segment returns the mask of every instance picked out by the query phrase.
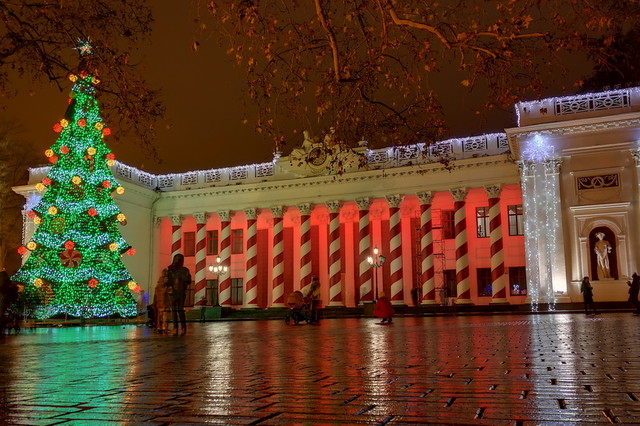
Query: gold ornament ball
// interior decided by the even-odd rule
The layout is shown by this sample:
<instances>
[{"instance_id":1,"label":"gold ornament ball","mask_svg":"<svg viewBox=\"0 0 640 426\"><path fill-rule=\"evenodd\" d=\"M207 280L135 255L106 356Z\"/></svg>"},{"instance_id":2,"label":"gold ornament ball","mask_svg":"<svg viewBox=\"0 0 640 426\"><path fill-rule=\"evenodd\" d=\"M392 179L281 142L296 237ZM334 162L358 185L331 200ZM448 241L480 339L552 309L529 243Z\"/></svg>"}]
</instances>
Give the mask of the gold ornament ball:
<instances>
[{"instance_id":1,"label":"gold ornament ball","mask_svg":"<svg viewBox=\"0 0 640 426\"><path fill-rule=\"evenodd\" d=\"M128 284L128 288L131 290L135 290L136 286L137 288L137 283L134 281L129 281Z\"/></svg>"},{"instance_id":2,"label":"gold ornament ball","mask_svg":"<svg viewBox=\"0 0 640 426\"><path fill-rule=\"evenodd\" d=\"M74 176L72 179L72 183L76 185L80 184L82 181L80 177L78 176Z\"/></svg>"},{"instance_id":3,"label":"gold ornament ball","mask_svg":"<svg viewBox=\"0 0 640 426\"><path fill-rule=\"evenodd\" d=\"M69 76L69 80L72 82L76 82L78 78L75 74L70 74Z\"/></svg>"},{"instance_id":4,"label":"gold ornament ball","mask_svg":"<svg viewBox=\"0 0 640 426\"><path fill-rule=\"evenodd\" d=\"M43 280L40 278L36 278L35 280L34 278L33 284L36 288L40 288L43 284Z\"/></svg>"},{"instance_id":5,"label":"gold ornament ball","mask_svg":"<svg viewBox=\"0 0 640 426\"><path fill-rule=\"evenodd\" d=\"M102 130L104 126L103 123L99 122L97 123L96 123L94 127L98 130Z\"/></svg>"},{"instance_id":6,"label":"gold ornament ball","mask_svg":"<svg viewBox=\"0 0 640 426\"><path fill-rule=\"evenodd\" d=\"M26 247L31 251L35 250L37 247L37 243L33 241L31 241L27 243Z\"/></svg>"},{"instance_id":7,"label":"gold ornament ball","mask_svg":"<svg viewBox=\"0 0 640 426\"><path fill-rule=\"evenodd\" d=\"M66 128L67 127L69 123L68 120L64 119L63 119L59 121L61 122L60 123L63 128Z\"/></svg>"},{"instance_id":8,"label":"gold ornament ball","mask_svg":"<svg viewBox=\"0 0 640 426\"><path fill-rule=\"evenodd\" d=\"M107 164L109 167L113 167L115 164L115 160L113 160L109 159L108 161L107 159Z\"/></svg>"},{"instance_id":9,"label":"gold ornament ball","mask_svg":"<svg viewBox=\"0 0 640 426\"><path fill-rule=\"evenodd\" d=\"M126 216L122 213L119 213L116 217L116 219L120 222L122 222L126 220Z\"/></svg>"},{"instance_id":10,"label":"gold ornament ball","mask_svg":"<svg viewBox=\"0 0 640 426\"><path fill-rule=\"evenodd\" d=\"M38 216L37 216L33 218L33 222L37 225L41 223L42 221L40 217Z\"/></svg>"},{"instance_id":11,"label":"gold ornament ball","mask_svg":"<svg viewBox=\"0 0 640 426\"><path fill-rule=\"evenodd\" d=\"M116 193L121 195L121 193L122 195L125 191L124 187L120 186L119 185L116 189Z\"/></svg>"},{"instance_id":12,"label":"gold ornament ball","mask_svg":"<svg viewBox=\"0 0 640 426\"><path fill-rule=\"evenodd\" d=\"M110 251L117 251L118 249L118 245L115 243L110 243L108 247Z\"/></svg>"},{"instance_id":13,"label":"gold ornament ball","mask_svg":"<svg viewBox=\"0 0 640 426\"><path fill-rule=\"evenodd\" d=\"M92 147L89 147L87 150L87 154L90 155L95 155L97 151L96 148Z\"/></svg>"},{"instance_id":14,"label":"gold ornament ball","mask_svg":"<svg viewBox=\"0 0 640 426\"><path fill-rule=\"evenodd\" d=\"M46 188L45 187L42 183L37 183L35 186L36 190L38 191L42 191Z\"/></svg>"},{"instance_id":15,"label":"gold ornament ball","mask_svg":"<svg viewBox=\"0 0 640 426\"><path fill-rule=\"evenodd\" d=\"M48 208L48 213L52 215L54 215L58 213L58 209L54 206L52 206Z\"/></svg>"},{"instance_id":16,"label":"gold ornament ball","mask_svg":"<svg viewBox=\"0 0 640 426\"><path fill-rule=\"evenodd\" d=\"M48 157L52 157L54 154L53 150L49 149L48 148L45 152L45 156Z\"/></svg>"}]
</instances>

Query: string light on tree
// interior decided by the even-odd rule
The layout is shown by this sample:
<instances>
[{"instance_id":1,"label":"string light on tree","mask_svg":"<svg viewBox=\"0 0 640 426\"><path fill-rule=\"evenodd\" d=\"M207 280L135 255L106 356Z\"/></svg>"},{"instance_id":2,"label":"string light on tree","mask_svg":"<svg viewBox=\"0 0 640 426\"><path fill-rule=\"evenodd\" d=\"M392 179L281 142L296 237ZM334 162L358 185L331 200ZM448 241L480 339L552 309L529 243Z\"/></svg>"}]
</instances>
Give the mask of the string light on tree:
<instances>
[{"instance_id":1,"label":"string light on tree","mask_svg":"<svg viewBox=\"0 0 640 426\"><path fill-rule=\"evenodd\" d=\"M109 168L116 159L102 139L110 134L100 115L95 86L100 81L88 72L93 50L88 40L80 42L77 48L81 55L81 71L68 77L74 83L65 116L52 126L58 136L57 141L44 153L51 165L47 175L36 187L42 195L35 205L30 204L27 214L38 226L30 242L19 248L19 254L30 256L12 279L24 284L25 298L36 306L35 315L39 319L63 314L78 317L103 317L113 315L127 317L136 315L136 304L131 292L139 292L140 288L128 272L121 259L122 254L132 255L136 252L126 243L118 227L127 223L126 219L113 200L112 195L124 193L124 188L119 185Z\"/></svg>"}]
</instances>

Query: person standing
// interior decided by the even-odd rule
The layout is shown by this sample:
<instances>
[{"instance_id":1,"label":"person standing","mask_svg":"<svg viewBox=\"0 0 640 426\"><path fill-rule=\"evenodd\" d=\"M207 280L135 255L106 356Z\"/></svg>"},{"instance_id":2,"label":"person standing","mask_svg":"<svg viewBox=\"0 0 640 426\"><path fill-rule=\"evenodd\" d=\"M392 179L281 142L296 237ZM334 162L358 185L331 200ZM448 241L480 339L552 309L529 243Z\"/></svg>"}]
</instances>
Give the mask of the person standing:
<instances>
[{"instance_id":1,"label":"person standing","mask_svg":"<svg viewBox=\"0 0 640 426\"><path fill-rule=\"evenodd\" d=\"M171 310L173 313L174 333L178 335L178 319L182 327L182 334L186 334L186 318L184 308L187 288L191 282L191 278L190 271L184 265L184 256L181 254L175 254L172 264L168 268L168 283L172 289L170 297L171 303Z\"/></svg>"},{"instance_id":2,"label":"person standing","mask_svg":"<svg viewBox=\"0 0 640 426\"><path fill-rule=\"evenodd\" d=\"M321 303L320 296L320 283L318 277L313 277L306 298L310 306L311 324L319 324L319 311Z\"/></svg>"},{"instance_id":3,"label":"person standing","mask_svg":"<svg viewBox=\"0 0 640 426\"><path fill-rule=\"evenodd\" d=\"M168 270L164 269L155 287L153 305L155 327L158 334L167 331L166 322L167 312L170 306L170 297L168 283Z\"/></svg>"},{"instance_id":4,"label":"person standing","mask_svg":"<svg viewBox=\"0 0 640 426\"><path fill-rule=\"evenodd\" d=\"M392 323L392 318L395 313L395 311L390 301L386 296L384 292L380 292L379 297L375 304L373 313L375 317L382 318L381 323Z\"/></svg>"},{"instance_id":5,"label":"person standing","mask_svg":"<svg viewBox=\"0 0 640 426\"><path fill-rule=\"evenodd\" d=\"M629 287L629 296L628 300L635 308L634 315L640 315L640 304L638 299L640 287L640 277L635 271L632 275L632 281L627 283Z\"/></svg>"},{"instance_id":6,"label":"person standing","mask_svg":"<svg viewBox=\"0 0 640 426\"><path fill-rule=\"evenodd\" d=\"M585 314L589 316L589 305L593 311L593 314L596 315L598 314L597 310L596 310L593 298L593 288L591 285L589 277L584 277L581 284L580 290L583 295L584 304L585 310Z\"/></svg>"}]
</instances>

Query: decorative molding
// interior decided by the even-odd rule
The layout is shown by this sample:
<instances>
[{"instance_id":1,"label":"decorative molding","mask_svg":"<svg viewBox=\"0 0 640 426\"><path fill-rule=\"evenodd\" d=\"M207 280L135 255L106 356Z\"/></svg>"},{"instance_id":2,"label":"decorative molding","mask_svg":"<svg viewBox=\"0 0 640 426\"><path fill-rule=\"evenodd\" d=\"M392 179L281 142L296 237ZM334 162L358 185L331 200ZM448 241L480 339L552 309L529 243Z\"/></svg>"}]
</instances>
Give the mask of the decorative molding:
<instances>
[{"instance_id":1,"label":"decorative molding","mask_svg":"<svg viewBox=\"0 0 640 426\"><path fill-rule=\"evenodd\" d=\"M309 216L311 213L312 207L310 203L300 203L302 204L298 204L297 207L300 213L300 215L305 216Z\"/></svg>"},{"instance_id":2,"label":"decorative molding","mask_svg":"<svg viewBox=\"0 0 640 426\"><path fill-rule=\"evenodd\" d=\"M421 192L417 193L417 195L420 201L420 204L427 205L432 203L433 197L434 195L432 191L424 191L426 192Z\"/></svg>"},{"instance_id":3,"label":"decorative molding","mask_svg":"<svg viewBox=\"0 0 640 426\"><path fill-rule=\"evenodd\" d=\"M339 213L342 206L342 202L340 201L334 200L332 201L328 201L326 204L331 214L332 213Z\"/></svg>"},{"instance_id":4,"label":"decorative molding","mask_svg":"<svg viewBox=\"0 0 640 426\"><path fill-rule=\"evenodd\" d=\"M205 224L210 215L209 214L209 213L204 212L200 212L198 213L194 213L193 216L195 219L197 224Z\"/></svg>"},{"instance_id":5,"label":"decorative molding","mask_svg":"<svg viewBox=\"0 0 640 426\"><path fill-rule=\"evenodd\" d=\"M274 218L283 218L284 208L283 206L271 206L270 209Z\"/></svg>"},{"instance_id":6,"label":"decorative molding","mask_svg":"<svg viewBox=\"0 0 640 426\"><path fill-rule=\"evenodd\" d=\"M247 220L255 220L257 217L257 210L254 208L247 208L243 210L246 216Z\"/></svg>"},{"instance_id":7,"label":"decorative molding","mask_svg":"<svg viewBox=\"0 0 640 426\"><path fill-rule=\"evenodd\" d=\"M370 208L371 204L371 199L369 198L357 198L355 201L358 206L358 209L361 210L367 210Z\"/></svg>"},{"instance_id":8,"label":"decorative molding","mask_svg":"<svg viewBox=\"0 0 640 426\"><path fill-rule=\"evenodd\" d=\"M547 159L543 160L543 164L545 169L545 174L548 175L555 175L559 174L562 161L561 159L557 158L549 158L551 159Z\"/></svg>"},{"instance_id":9,"label":"decorative molding","mask_svg":"<svg viewBox=\"0 0 640 426\"><path fill-rule=\"evenodd\" d=\"M640 167L640 149L632 149L634 150L630 150L630 152L633 158L634 158L635 164L636 167Z\"/></svg>"},{"instance_id":10,"label":"decorative molding","mask_svg":"<svg viewBox=\"0 0 640 426\"><path fill-rule=\"evenodd\" d=\"M223 210L216 213L219 215L221 221L224 222L230 222L231 218L231 214L230 210Z\"/></svg>"},{"instance_id":11,"label":"decorative molding","mask_svg":"<svg viewBox=\"0 0 640 426\"><path fill-rule=\"evenodd\" d=\"M576 177L576 183L578 191L587 190L594 190L606 188L614 188L619 187L620 183L620 179L619 174L615 173L611 174L607 174L591 176Z\"/></svg>"},{"instance_id":12,"label":"decorative molding","mask_svg":"<svg viewBox=\"0 0 640 426\"><path fill-rule=\"evenodd\" d=\"M450 189L450 193L451 193L454 199L454 201L458 202L465 201L465 200L467 193L467 189L463 187L461 188L456 188Z\"/></svg>"},{"instance_id":13,"label":"decorative molding","mask_svg":"<svg viewBox=\"0 0 640 426\"><path fill-rule=\"evenodd\" d=\"M486 191L489 199L495 198L499 198L502 190L502 186L500 185L488 185L484 187Z\"/></svg>"},{"instance_id":14,"label":"decorative molding","mask_svg":"<svg viewBox=\"0 0 640 426\"><path fill-rule=\"evenodd\" d=\"M391 194L393 195L388 195L385 197L389 205L389 207L395 208L399 208L401 201L402 203L403 196L398 194Z\"/></svg>"},{"instance_id":15,"label":"decorative molding","mask_svg":"<svg viewBox=\"0 0 640 426\"><path fill-rule=\"evenodd\" d=\"M183 215L171 215L169 217L173 226L181 226L183 221L184 217Z\"/></svg>"}]
</instances>

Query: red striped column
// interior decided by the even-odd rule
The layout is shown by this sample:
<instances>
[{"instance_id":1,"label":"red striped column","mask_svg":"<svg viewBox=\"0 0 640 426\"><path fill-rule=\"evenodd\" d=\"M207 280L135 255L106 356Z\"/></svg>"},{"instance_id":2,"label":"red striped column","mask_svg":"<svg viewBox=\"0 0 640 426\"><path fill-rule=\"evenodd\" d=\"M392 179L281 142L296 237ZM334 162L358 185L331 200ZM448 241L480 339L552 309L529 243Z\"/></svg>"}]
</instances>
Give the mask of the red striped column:
<instances>
[{"instance_id":1,"label":"red striped column","mask_svg":"<svg viewBox=\"0 0 640 426\"><path fill-rule=\"evenodd\" d=\"M389 298L393 304L404 304L403 279L402 237L401 220L399 207L403 197L399 195L391 195L386 197L389 207L390 212L389 227L389 242L390 246L389 250L390 284L390 293ZM382 291L382 283L379 283L379 291Z\"/></svg>"},{"instance_id":2,"label":"red striped column","mask_svg":"<svg viewBox=\"0 0 640 426\"><path fill-rule=\"evenodd\" d=\"M371 245L370 227L369 208L372 201L368 198L355 199L359 209L359 220L358 227L359 231L358 252L358 257L359 263L358 267L359 277L359 303L368 302L372 302L374 298L372 284L372 274L371 267L367 261L367 257L370 255Z\"/></svg>"},{"instance_id":3,"label":"red striped column","mask_svg":"<svg viewBox=\"0 0 640 426\"><path fill-rule=\"evenodd\" d=\"M507 280L506 269L504 263L503 240L501 221L500 207L500 195L502 189L500 185L493 185L485 187L488 195L489 206L490 236L492 295L492 304L503 304L508 303L506 295Z\"/></svg>"},{"instance_id":4,"label":"red striped column","mask_svg":"<svg viewBox=\"0 0 640 426\"><path fill-rule=\"evenodd\" d=\"M197 213L193 215L196 221L196 232L195 275L194 298L194 306L202 307L206 305L206 241L206 223L208 216L206 213Z\"/></svg>"},{"instance_id":5,"label":"red striped column","mask_svg":"<svg viewBox=\"0 0 640 426\"><path fill-rule=\"evenodd\" d=\"M221 220L221 235L220 252L221 264L230 266L231 240L231 219L230 210L217 212ZM219 304L222 306L231 306L231 270L228 274L218 276L219 284L218 283L219 293Z\"/></svg>"},{"instance_id":6,"label":"red striped column","mask_svg":"<svg viewBox=\"0 0 640 426\"><path fill-rule=\"evenodd\" d=\"M341 250L340 227L340 210L342 203L338 201L332 201L327 203L330 213L330 217L328 241L329 254L328 258L329 262L329 306L344 306L342 292L341 271Z\"/></svg>"},{"instance_id":7,"label":"red striped column","mask_svg":"<svg viewBox=\"0 0 640 426\"><path fill-rule=\"evenodd\" d=\"M421 234L421 239L420 243L421 251L420 255L421 261L421 268L422 304L428 305L436 303L435 276L434 255L432 225L432 207L431 203L434 195L430 191L417 194L420 201L420 208L421 214L420 218Z\"/></svg>"},{"instance_id":8,"label":"red striped column","mask_svg":"<svg viewBox=\"0 0 640 426\"><path fill-rule=\"evenodd\" d=\"M272 293L272 307L281 307L285 306L284 291L284 251L283 228L283 207L279 206L275 207L270 207L273 215L273 248Z\"/></svg>"},{"instance_id":9,"label":"red striped column","mask_svg":"<svg viewBox=\"0 0 640 426\"><path fill-rule=\"evenodd\" d=\"M182 223L183 217L179 215L173 215L175 216L170 216L170 218L172 225L171 253L171 263L174 256L181 253L182 233Z\"/></svg>"},{"instance_id":10,"label":"red striped column","mask_svg":"<svg viewBox=\"0 0 640 426\"><path fill-rule=\"evenodd\" d=\"M312 277L311 238L311 216L310 218L311 206L309 203L304 203L297 206L300 213L300 290L305 295L307 294L310 286Z\"/></svg>"},{"instance_id":11,"label":"red striped column","mask_svg":"<svg viewBox=\"0 0 640 426\"><path fill-rule=\"evenodd\" d=\"M466 227L466 223L465 200L467 192L465 188L451 189L454 200L454 222L455 244L456 268L457 294L456 304L471 304L468 252L468 243Z\"/></svg>"},{"instance_id":12,"label":"red striped column","mask_svg":"<svg viewBox=\"0 0 640 426\"><path fill-rule=\"evenodd\" d=\"M244 210L247 220L247 242L246 263L244 305L247 308L258 308L257 295L258 288L257 283L257 213L255 208L249 208Z\"/></svg>"}]
</instances>

